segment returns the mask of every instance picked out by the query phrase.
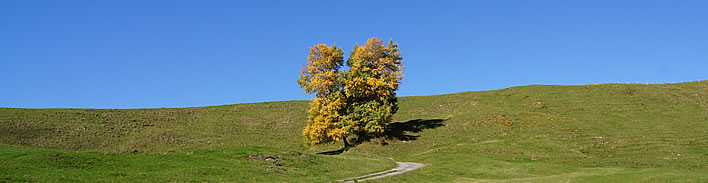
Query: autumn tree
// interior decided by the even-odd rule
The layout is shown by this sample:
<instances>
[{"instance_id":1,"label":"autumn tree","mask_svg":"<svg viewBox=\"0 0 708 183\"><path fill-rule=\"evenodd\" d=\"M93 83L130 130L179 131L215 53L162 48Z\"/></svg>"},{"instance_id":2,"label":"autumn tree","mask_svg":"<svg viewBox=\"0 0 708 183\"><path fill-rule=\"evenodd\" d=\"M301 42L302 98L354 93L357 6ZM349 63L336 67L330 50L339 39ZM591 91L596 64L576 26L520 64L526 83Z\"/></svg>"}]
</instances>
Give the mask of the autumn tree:
<instances>
[{"instance_id":1,"label":"autumn tree","mask_svg":"<svg viewBox=\"0 0 708 183\"><path fill-rule=\"evenodd\" d=\"M335 46L328 46L324 44L318 44L311 48L308 58L308 64L302 69L298 82L306 93L315 94L316 98L311 101L307 125L303 130L303 134L310 144L316 144L337 141L343 141L346 148L350 147L347 138L354 134L357 138L376 137L385 133L387 128L398 108L397 103L396 92L402 78L403 66L397 44L390 41L387 45L383 44L381 39L371 38L363 46L355 45L346 63L350 70L341 69L344 63L342 50Z\"/></svg>"},{"instance_id":2,"label":"autumn tree","mask_svg":"<svg viewBox=\"0 0 708 183\"><path fill-rule=\"evenodd\" d=\"M308 58L308 63L306 67L302 69L298 82L307 94L316 94L316 98L310 102L310 108L308 118L308 124L303 130L303 134L311 143L315 144L341 140L347 137L348 133L341 122L345 117L347 104L343 86L344 74L340 69L344 62L341 49L335 46L328 46L325 44L318 44L311 48Z\"/></svg>"}]
</instances>

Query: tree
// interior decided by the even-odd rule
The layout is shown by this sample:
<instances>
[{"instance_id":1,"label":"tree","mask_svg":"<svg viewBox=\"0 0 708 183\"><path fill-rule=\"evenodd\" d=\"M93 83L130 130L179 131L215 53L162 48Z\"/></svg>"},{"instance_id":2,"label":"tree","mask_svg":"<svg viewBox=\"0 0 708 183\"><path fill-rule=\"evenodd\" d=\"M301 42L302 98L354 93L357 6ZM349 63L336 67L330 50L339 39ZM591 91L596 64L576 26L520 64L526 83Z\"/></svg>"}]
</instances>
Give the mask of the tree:
<instances>
[{"instance_id":1,"label":"tree","mask_svg":"<svg viewBox=\"0 0 708 183\"><path fill-rule=\"evenodd\" d=\"M381 39L371 38L362 46L355 45L346 63L350 70L343 70L343 53L339 47L319 44L311 48L308 58L308 64L302 69L298 82L307 94L316 94L316 98L311 101L307 125L303 130L303 134L311 145L335 141L344 141L345 149L350 146L347 139L350 135L355 135L357 139L380 136L386 132L387 128L398 108L397 103L396 92L402 78L403 66L397 44L391 40L386 47Z\"/></svg>"},{"instance_id":2,"label":"tree","mask_svg":"<svg viewBox=\"0 0 708 183\"><path fill-rule=\"evenodd\" d=\"M311 143L315 144L340 140L344 138L348 135L344 129L340 121L344 118L344 110L346 106L346 99L343 93L344 88L342 84L343 75L340 71L343 61L341 49L335 46L328 46L325 44L318 44L311 48L306 68L301 69L301 73L298 82L305 91L310 94L315 93L317 97L310 102L310 108L308 118L309 123L303 130L303 134Z\"/></svg>"}]
</instances>

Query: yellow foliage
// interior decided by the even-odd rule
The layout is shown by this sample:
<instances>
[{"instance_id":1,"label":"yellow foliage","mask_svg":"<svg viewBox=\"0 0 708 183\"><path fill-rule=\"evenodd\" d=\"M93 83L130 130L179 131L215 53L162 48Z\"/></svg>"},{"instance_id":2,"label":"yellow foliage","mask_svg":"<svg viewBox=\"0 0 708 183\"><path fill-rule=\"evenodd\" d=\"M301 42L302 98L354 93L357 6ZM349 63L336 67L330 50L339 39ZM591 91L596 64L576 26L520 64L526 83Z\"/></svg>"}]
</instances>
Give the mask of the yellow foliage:
<instances>
[{"instance_id":1,"label":"yellow foliage","mask_svg":"<svg viewBox=\"0 0 708 183\"><path fill-rule=\"evenodd\" d=\"M343 128L339 122L343 119L339 111L343 110L346 105L345 98L340 94L335 94L325 98L316 98L312 100L310 104L309 117L310 122L303 131L303 135L309 139L311 143L315 144L325 142L332 140L339 140L349 134L341 128Z\"/></svg>"},{"instance_id":2,"label":"yellow foliage","mask_svg":"<svg viewBox=\"0 0 708 183\"><path fill-rule=\"evenodd\" d=\"M347 96L355 96L359 95L370 96L376 96L382 100L386 100L395 97L394 93L398 88L399 83L402 78L402 71L404 68L402 63L400 54L397 48L397 44L390 42L388 46L384 46L381 39L371 38L366 42L364 46L358 47L352 55L350 66L350 73L354 78L345 82L345 87L347 92Z\"/></svg>"},{"instance_id":3,"label":"yellow foliage","mask_svg":"<svg viewBox=\"0 0 708 183\"><path fill-rule=\"evenodd\" d=\"M387 46L383 44L381 39L371 38L362 47L356 46L347 62L351 70L345 71L339 71L344 61L342 56L343 52L338 47L319 44L311 48L308 57L308 64L302 69L298 82L306 93L316 93L316 98L311 101L308 119L308 124L303 130L303 135L312 144L344 140L351 134L363 135L383 133L386 129L397 109L396 91L402 78L403 63L397 45L390 40Z\"/></svg>"},{"instance_id":4,"label":"yellow foliage","mask_svg":"<svg viewBox=\"0 0 708 183\"><path fill-rule=\"evenodd\" d=\"M319 44L309 49L310 53L308 57L308 62L307 66L301 69L301 73L298 82L305 91L307 93L315 93L319 96L324 96L332 92L336 91L336 88L338 81L339 68L343 65L343 60L341 49L335 46L328 46L325 44Z\"/></svg>"}]
</instances>

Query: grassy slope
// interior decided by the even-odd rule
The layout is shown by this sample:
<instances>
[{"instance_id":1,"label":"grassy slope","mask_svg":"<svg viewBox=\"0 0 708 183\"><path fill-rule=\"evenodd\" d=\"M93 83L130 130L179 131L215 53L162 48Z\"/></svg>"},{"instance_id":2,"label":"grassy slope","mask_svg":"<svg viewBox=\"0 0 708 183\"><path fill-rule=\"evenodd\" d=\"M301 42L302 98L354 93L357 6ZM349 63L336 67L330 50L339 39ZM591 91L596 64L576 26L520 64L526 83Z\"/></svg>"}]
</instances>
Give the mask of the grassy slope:
<instances>
[{"instance_id":1,"label":"grassy slope","mask_svg":"<svg viewBox=\"0 0 708 183\"><path fill-rule=\"evenodd\" d=\"M350 170L374 172L389 165L390 161L374 160L356 155L336 156L316 156L290 151L284 151L272 148L248 146L220 149L186 149L167 154L106 154L98 152L56 150L28 147L2 146L0 150L0 165L0 181L40 182L187 182L288 182L295 180L306 182L324 182L351 176ZM277 158L277 160L265 161L267 157Z\"/></svg>"},{"instance_id":2,"label":"grassy slope","mask_svg":"<svg viewBox=\"0 0 708 183\"><path fill-rule=\"evenodd\" d=\"M379 139L361 145L341 155L333 156L312 155L300 158L291 158L293 163L283 166L297 170L272 173L258 173L275 167L252 164L245 155L234 158L231 154L263 154L260 150L242 146L265 146L269 153L298 151L308 154L339 148L341 144L325 145L308 148L302 145L300 130L305 125L307 101L292 101L193 108L110 110L82 109L0 109L0 143L12 145L0 146L1 165L9 169L34 168L27 179L62 180L51 172L72 172L79 177L96 176L92 172L108 174L97 168L82 169L42 166L41 154L64 153L99 157L100 162L119 162L126 166L148 161L158 161L165 156L173 156L177 167L215 161L227 170L204 171L202 175L187 174L183 177L155 176L155 181L184 180L283 180L304 182L330 180L393 167L388 158L426 163L426 167L411 173L380 179L379 182L398 181L454 181L458 182L515 181L541 182L556 181L604 182L617 181L665 182L671 180L694 182L708 182L708 96L708 81L660 85L641 85L611 84L575 86L524 86L492 91L472 92L432 96L404 97L400 99L401 107L394 120L407 127L403 134L418 136L415 140L389 141L383 145ZM142 181L140 172L154 172L148 167L141 169L125 169L128 180ZM207 152L209 159L200 160L189 158L187 149ZM26 180L22 173L2 170L0 178ZM223 176L224 172L247 170L257 170L241 176ZM361 166L337 167L338 159L342 159ZM63 150L30 148L25 146L44 147ZM167 175L181 172L161 171ZM310 172L313 176L303 176L302 172ZM217 168L206 163L203 168ZM112 165L98 163L102 167Z\"/></svg>"},{"instance_id":3,"label":"grassy slope","mask_svg":"<svg viewBox=\"0 0 708 183\"><path fill-rule=\"evenodd\" d=\"M80 181L101 181L162 182L178 180L185 181L208 181L251 182L274 181L325 182L393 168L395 164L390 159L376 158L353 154L334 156L315 155L304 146L300 131L306 119L307 101L294 101L290 102L262 103L193 108L108 110L88 109L0 109L0 143L8 145L0 146L0 170L0 180L51 182ZM270 162L247 157L273 155L281 158L281 166L275 166ZM90 158L90 164L71 162ZM299 152L304 152L306 157L291 156ZM267 147L265 151L257 148L247 148L252 146ZM32 148L26 146L51 148L59 150Z\"/></svg>"}]
</instances>

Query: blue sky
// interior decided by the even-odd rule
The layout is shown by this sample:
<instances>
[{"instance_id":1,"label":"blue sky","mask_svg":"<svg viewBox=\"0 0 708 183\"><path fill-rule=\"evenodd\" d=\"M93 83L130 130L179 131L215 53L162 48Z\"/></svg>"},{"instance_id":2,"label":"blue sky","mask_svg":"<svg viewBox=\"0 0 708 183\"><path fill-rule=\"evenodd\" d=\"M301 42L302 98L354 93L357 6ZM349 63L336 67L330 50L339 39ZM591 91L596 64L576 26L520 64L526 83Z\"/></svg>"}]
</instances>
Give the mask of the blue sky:
<instances>
[{"instance_id":1,"label":"blue sky","mask_svg":"<svg viewBox=\"0 0 708 183\"><path fill-rule=\"evenodd\" d=\"M425 95L494 89L533 84L583 84L625 82L658 83L708 79L708 1L447 1L432 3L424 1L263 1L251 2L229 1L72 1L0 0L0 107L55 108L145 108L203 106L254 102L309 99L296 82L299 70L306 61L309 47L318 43L337 44L348 54L355 42L361 43L373 36L399 43L406 69L399 96Z\"/></svg>"}]
</instances>

